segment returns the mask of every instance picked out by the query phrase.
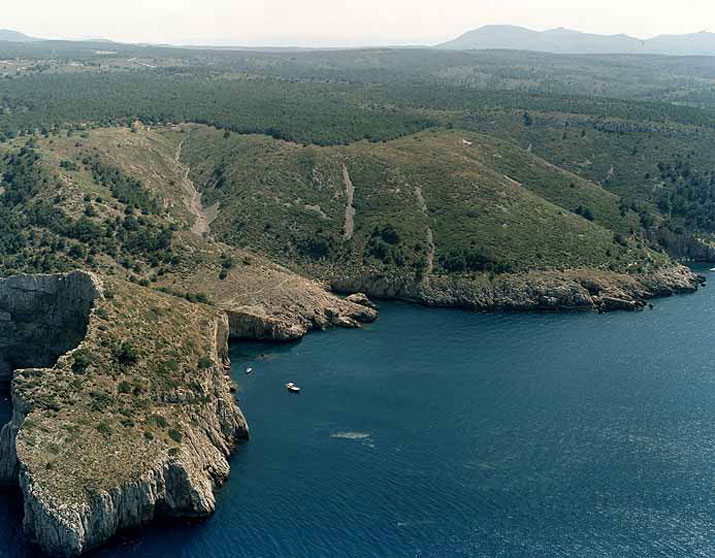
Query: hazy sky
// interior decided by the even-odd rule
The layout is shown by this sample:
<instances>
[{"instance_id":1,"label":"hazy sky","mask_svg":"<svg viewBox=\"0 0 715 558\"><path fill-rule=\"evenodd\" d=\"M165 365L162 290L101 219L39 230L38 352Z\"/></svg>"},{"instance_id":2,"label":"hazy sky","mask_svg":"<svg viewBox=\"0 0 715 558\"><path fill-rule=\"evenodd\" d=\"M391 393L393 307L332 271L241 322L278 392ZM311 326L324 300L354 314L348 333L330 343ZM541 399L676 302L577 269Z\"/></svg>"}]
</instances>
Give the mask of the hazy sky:
<instances>
[{"instance_id":1,"label":"hazy sky","mask_svg":"<svg viewBox=\"0 0 715 558\"><path fill-rule=\"evenodd\" d=\"M466 30L487 24L515 24L541 30L561 26L597 33L627 33L644 39L662 33L686 33L707 29L715 31L715 0L273 0L24 0L16 1L4 0L0 18L0 28L11 28L37 36L51 38L105 38L126 42L143 42L189 44L284 45L338 46L434 43L452 38Z\"/></svg>"}]
</instances>

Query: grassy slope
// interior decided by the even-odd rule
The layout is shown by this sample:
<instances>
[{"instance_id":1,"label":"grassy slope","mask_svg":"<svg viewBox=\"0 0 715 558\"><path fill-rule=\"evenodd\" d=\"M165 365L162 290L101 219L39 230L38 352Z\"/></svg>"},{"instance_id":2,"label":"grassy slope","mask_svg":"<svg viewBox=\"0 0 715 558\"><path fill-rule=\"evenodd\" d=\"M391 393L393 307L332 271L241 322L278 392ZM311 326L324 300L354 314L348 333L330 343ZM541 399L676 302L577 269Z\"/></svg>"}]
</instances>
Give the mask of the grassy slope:
<instances>
[{"instance_id":1,"label":"grassy slope","mask_svg":"<svg viewBox=\"0 0 715 558\"><path fill-rule=\"evenodd\" d=\"M434 276L473 276L479 272L529 271L584 268L624 272L649 270L669 261L662 255L649 250L627 234L638 220L636 213L619 211L619 197L591 181L559 168L511 142L467 131L433 130L383 143L360 142L346 146L306 146L257 135L238 135L199 125L176 127L96 129L71 137L53 135L35 140L42 166L62 183L58 205L73 219L85 218L88 204L96 211L88 218L103 228L107 219L124 218L126 207L95 181L82 161L88 154L137 180L160 201L161 213L137 217L174 228L171 250L175 258L157 264L136 254L129 265L121 258L100 252L90 260L73 264L145 282L177 294L206 293L220 304L228 284L246 286L244 293L259 292L265 313L286 306L287 274L262 256L319 278L331 278L337 273L354 277L385 274L407 280L420 279L431 270ZM217 215L211 226L212 238L191 233L195 217L188 206L186 171L202 194L204 207L219 205ZM345 170L354 186L354 234L345 239L346 201ZM316 284L295 286L311 300L322 299ZM579 205L591 208L595 218L592 222L573 212ZM52 181L39 195L51 200L57 192ZM74 161L77 169L60 168L61 161ZM24 141L19 139L2 148L15 150ZM235 304L250 305L249 299Z\"/></svg>"},{"instance_id":2,"label":"grassy slope","mask_svg":"<svg viewBox=\"0 0 715 558\"><path fill-rule=\"evenodd\" d=\"M341 147L305 147L260 136L227 135L199 125L188 131L183 156L195 182L202 187L209 202L220 201L222 209L214 231L231 244L256 246L285 261L310 259L306 246L315 238L326 239L329 249L327 260L346 265L382 266L381 262L368 254L373 232L390 225L398 232L405 269L411 269L427 256L427 227L432 229L436 246L435 261L455 250L480 250L493 261L507 263L515 270L575 267L610 267L626 270L633 261L639 264L654 255L631 244L625 247L615 243L613 231L627 231L636 216L629 213L622 217L618 209L619 198L595 184L557 168L510 143L472 133L452 131L431 131L380 144L359 143ZM342 240L346 199L341 166L346 165L355 188L355 237L349 242ZM581 204L594 208L596 219L593 223L571 212ZM421 188L428 212L422 210L416 189Z\"/></svg>"}]
</instances>

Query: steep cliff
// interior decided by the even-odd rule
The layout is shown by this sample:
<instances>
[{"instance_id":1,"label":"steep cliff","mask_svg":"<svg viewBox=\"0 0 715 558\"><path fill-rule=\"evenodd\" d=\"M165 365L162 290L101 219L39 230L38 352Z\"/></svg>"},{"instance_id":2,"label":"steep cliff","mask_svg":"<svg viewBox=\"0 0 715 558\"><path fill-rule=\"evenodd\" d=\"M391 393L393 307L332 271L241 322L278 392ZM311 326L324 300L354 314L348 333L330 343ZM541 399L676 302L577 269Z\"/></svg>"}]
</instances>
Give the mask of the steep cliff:
<instances>
[{"instance_id":1,"label":"steep cliff","mask_svg":"<svg viewBox=\"0 0 715 558\"><path fill-rule=\"evenodd\" d=\"M105 542L118 530L143 524L155 517L167 515L205 516L215 508L214 489L229 477L228 457L238 441L248 435L247 423L237 406L227 374L229 323L225 313L120 281L107 279L102 282L90 274L76 273L68 275L11 278L0 282L0 301L11 318L5 321L6 332L39 332L18 334L15 343L6 343L3 354L13 367L33 365L32 352L27 344L26 358L20 359L19 342L39 343L35 367L16 370L12 385L13 421L3 429L0 467L4 480L18 479L24 498L24 527L30 539L51 555L76 555Z\"/></svg>"},{"instance_id":2,"label":"steep cliff","mask_svg":"<svg viewBox=\"0 0 715 558\"><path fill-rule=\"evenodd\" d=\"M0 382L10 382L13 370L30 366L52 367L61 355L76 347L85 336L92 304L101 294L101 285L95 276L85 273L75 272L65 275L14 276L0 282ZM27 406L22 400L15 400L13 419L0 431L0 483L16 482L18 466L15 449L15 436L23 421Z\"/></svg>"}]
</instances>

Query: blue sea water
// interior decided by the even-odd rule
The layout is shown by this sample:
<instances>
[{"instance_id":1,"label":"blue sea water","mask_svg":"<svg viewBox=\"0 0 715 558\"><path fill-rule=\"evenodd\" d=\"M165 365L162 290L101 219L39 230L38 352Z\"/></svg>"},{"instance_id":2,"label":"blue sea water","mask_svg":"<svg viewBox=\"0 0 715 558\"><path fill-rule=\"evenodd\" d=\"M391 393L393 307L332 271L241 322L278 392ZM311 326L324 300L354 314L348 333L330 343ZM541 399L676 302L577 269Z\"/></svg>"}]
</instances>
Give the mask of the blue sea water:
<instances>
[{"instance_id":1,"label":"blue sea water","mask_svg":"<svg viewBox=\"0 0 715 558\"><path fill-rule=\"evenodd\" d=\"M339 330L310 334L301 343L286 345L235 343L230 352L241 406L250 423L253 435L232 460L232 478L218 496L218 512L207 521L153 526L127 535L94 555L104 558L132 556L181 557L493 557L592 557L713 556L715 546L715 291L708 287L697 294L656 301L655 309L639 313L496 314L492 315L423 308L396 303L383 303L381 320L358 331ZM20 534L18 500L11 493L0 508L0 556L30 556ZM293 380L303 389L300 395L289 394L283 386Z\"/></svg>"}]
</instances>

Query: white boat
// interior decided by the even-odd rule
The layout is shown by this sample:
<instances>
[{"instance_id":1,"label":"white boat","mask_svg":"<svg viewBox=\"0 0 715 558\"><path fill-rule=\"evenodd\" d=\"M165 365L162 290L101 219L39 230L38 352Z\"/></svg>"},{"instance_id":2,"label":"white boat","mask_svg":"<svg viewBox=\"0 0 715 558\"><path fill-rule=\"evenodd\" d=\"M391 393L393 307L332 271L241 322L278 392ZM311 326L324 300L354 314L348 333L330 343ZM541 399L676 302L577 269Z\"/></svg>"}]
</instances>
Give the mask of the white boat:
<instances>
[{"instance_id":1,"label":"white boat","mask_svg":"<svg viewBox=\"0 0 715 558\"><path fill-rule=\"evenodd\" d=\"M246 374L250 375L253 371L253 368L250 368L250 367L246 369Z\"/></svg>"},{"instance_id":2,"label":"white boat","mask_svg":"<svg viewBox=\"0 0 715 558\"><path fill-rule=\"evenodd\" d=\"M300 388L295 384L292 382L290 382L286 384L286 386L287 390L293 393L298 393L300 392Z\"/></svg>"},{"instance_id":3,"label":"white boat","mask_svg":"<svg viewBox=\"0 0 715 558\"><path fill-rule=\"evenodd\" d=\"M711 272L715 272L715 267L711 268L708 270Z\"/></svg>"}]
</instances>

